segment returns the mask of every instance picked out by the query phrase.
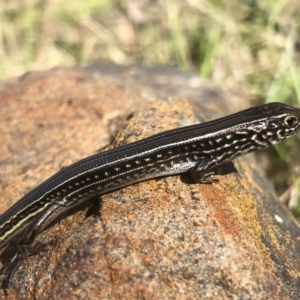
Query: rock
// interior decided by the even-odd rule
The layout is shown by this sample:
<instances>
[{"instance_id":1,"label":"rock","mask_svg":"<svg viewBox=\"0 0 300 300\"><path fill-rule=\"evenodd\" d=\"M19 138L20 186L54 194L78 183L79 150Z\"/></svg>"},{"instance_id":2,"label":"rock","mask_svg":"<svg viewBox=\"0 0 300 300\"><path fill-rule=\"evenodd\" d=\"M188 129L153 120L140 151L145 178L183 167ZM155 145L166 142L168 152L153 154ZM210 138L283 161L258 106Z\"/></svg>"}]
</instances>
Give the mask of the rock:
<instances>
[{"instance_id":1,"label":"rock","mask_svg":"<svg viewBox=\"0 0 300 300\"><path fill-rule=\"evenodd\" d=\"M14 276L12 289L7 290L8 299L231 299L299 299L300 293L299 280L299 229L290 213L277 201L272 186L263 176L252 155L248 155L235 161L234 166L222 168L218 176L219 182L209 185L188 183L182 175L146 181L103 196L100 204L99 217L87 216L87 208L83 208L60 219L38 236L37 241L47 245L38 254L28 258ZM3 212L27 192L63 167L94 153L107 144L113 147L134 141L168 129L184 126L230 113L227 109L235 99L228 96L215 86L202 82L194 76L172 69L154 68L138 66L124 67L109 65L101 65L87 68L67 69L56 69L43 72L30 72L22 77L9 80L1 84L0 139L0 176L1 208ZM113 137L118 131L117 137L112 144Z\"/></svg>"}]
</instances>

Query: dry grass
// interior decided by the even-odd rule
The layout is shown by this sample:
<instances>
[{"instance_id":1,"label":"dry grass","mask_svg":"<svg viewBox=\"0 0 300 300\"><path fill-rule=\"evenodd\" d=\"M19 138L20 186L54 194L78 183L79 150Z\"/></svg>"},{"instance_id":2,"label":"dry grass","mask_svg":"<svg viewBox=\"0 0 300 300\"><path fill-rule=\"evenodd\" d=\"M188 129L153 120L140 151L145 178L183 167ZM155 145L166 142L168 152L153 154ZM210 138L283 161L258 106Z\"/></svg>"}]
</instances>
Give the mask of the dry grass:
<instances>
[{"instance_id":1,"label":"dry grass","mask_svg":"<svg viewBox=\"0 0 300 300\"><path fill-rule=\"evenodd\" d=\"M87 65L99 60L104 60L119 63L139 62L163 65L177 65L181 68L194 71L204 78L211 80L225 88L239 94L244 101L252 101L250 105L264 102L279 101L297 105L300 94L299 50L300 44L299 34L300 22L299 14L300 2L295 0L250 0L246 1L228 0L75 0L71 2L63 0L11 0L0 2L0 79L18 75L30 70L39 70L59 66ZM267 169L280 193L289 188L298 191L296 183L300 173L299 145L299 140L293 139L271 150L273 159ZM293 182L283 179L285 173L290 170L286 178L293 178ZM300 215L300 205L296 210Z\"/></svg>"}]
</instances>

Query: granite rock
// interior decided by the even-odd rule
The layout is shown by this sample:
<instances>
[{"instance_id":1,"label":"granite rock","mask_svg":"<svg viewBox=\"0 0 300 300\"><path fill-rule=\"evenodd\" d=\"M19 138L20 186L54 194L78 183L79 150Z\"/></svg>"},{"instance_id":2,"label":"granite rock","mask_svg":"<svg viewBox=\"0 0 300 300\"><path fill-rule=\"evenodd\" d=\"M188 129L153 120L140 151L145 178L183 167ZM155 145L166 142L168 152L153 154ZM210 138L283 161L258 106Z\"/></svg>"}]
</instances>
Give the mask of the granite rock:
<instances>
[{"instance_id":1,"label":"granite rock","mask_svg":"<svg viewBox=\"0 0 300 300\"><path fill-rule=\"evenodd\" d=\"M15 274L12 287L7 292L7 299L300 299L299 268L300 231L292 216L277 200L272 186L265 178L252 155L246 155L220 171L219 182L210 185L189 183L181 176L156 179L136 184L101 197L99 217L87 214L88 208L82 208L57 220L51 227L38 236L37 241L47 245L36 255L29 257ZM131 66L99 65L94 67L70 69L60 68L42 72L31 72L21 77L8 80L0 84L0 175L1 211L3 212L27 192L62 168L105 147L116 147L169 129L201 122L236 111L236 99L212 84L203 82L193 75L172 69Z\"/></svg>"}]
</instances>

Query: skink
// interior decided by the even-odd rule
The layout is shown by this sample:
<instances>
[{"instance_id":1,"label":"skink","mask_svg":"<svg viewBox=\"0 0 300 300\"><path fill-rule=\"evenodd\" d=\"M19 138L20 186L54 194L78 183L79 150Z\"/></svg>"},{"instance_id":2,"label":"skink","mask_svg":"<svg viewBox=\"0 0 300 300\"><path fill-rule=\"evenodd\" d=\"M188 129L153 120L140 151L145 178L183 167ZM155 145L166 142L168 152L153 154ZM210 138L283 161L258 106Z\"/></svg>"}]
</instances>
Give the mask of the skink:
<instances>
[{"instance_id":1,"label":"skink","mask_svg":"<svg viewBox=\"0 0 300 300\"><path fill-rule=\"evenodd\" d=\"M12 267L7 268L2 287L6 288L14 273L26 255L25 249L31 245L37 235L55 218L64 212L98 195L99 196L134 183L154 178L189 172L193 180L200 183L210 183L215 181L214 174L215 168L245 154L267 147L299 132L300 109L278 103L270 103L241 111L231 115L211 121L168 131L157 134L148 138L88 157L60 171L25 195L0 217L0 247L4 248L8 243L19 234L16 244L15 253L11 261Z\"/></svg>"}]
</instances>

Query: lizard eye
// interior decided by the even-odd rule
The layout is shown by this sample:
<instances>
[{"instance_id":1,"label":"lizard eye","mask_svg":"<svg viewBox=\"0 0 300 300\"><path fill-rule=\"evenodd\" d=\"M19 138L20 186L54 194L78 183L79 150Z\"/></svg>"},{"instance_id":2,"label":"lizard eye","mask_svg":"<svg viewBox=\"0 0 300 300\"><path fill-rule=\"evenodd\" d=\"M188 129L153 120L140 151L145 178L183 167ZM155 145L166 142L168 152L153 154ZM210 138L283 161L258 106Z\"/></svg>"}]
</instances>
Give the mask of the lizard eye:
<instances>
[{"instance_id":1,"label":"lizard eye","mask_svg":"<svg viewBox=\"0 0 300 300\"><path fill-rule=\"evenodd\" d=\"M288 126L289 127L295 126L298 122L298 119L297 118L293 116L288 116L290 117L286 117L284 120L284 124Z\"/></svg>"}]
</instances>

